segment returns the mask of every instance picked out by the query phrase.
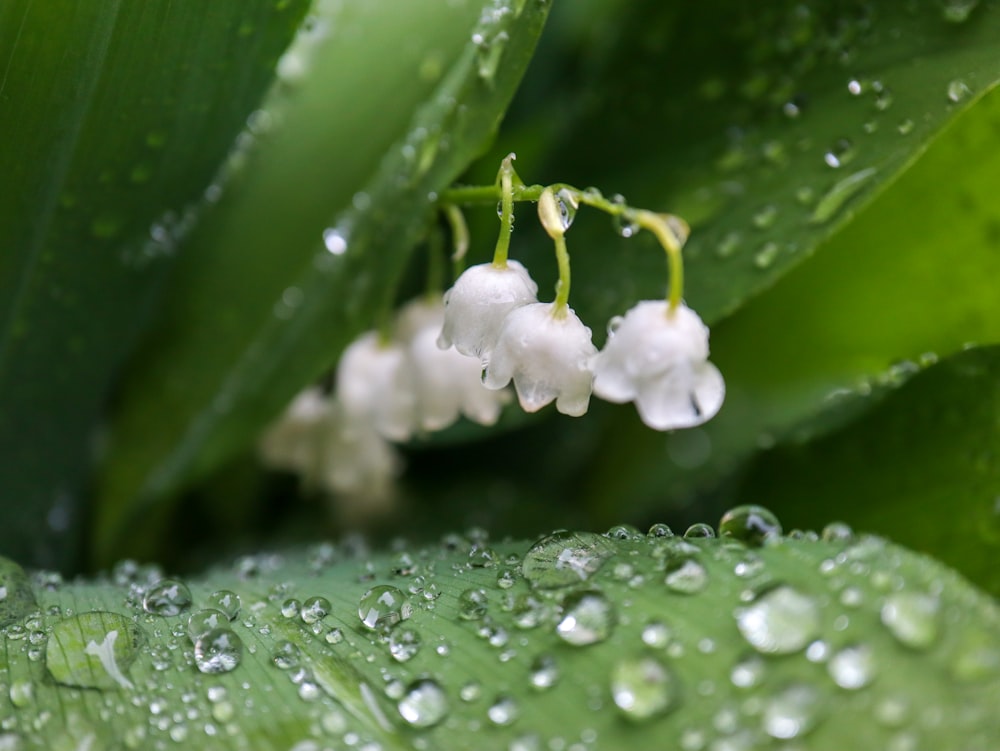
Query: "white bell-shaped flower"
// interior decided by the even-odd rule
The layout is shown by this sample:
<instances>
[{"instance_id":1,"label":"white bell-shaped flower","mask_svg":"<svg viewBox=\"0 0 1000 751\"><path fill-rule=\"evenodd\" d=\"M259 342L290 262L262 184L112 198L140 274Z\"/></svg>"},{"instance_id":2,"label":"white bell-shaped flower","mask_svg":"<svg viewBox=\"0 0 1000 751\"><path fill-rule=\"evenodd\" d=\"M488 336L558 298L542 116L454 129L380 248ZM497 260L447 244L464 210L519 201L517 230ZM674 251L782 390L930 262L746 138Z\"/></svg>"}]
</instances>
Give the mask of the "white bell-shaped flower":
<instances>
[{"instance_id":1,"label":"white bell-shaped flower","mask_svg":"<svg viewBox=\"0 0 1000 751\"><path fill-rule=\"evenodd\" d=\"M394 447L377 431L372 423L351 413L342 402L337 402L332 406L331 419L327 422L328 430L323 438L322 447L324 459L318 480L326 489L336 493L363 498L383 501L392 495L394 478L401 472L402 462Z\"/></svg>"},{"instance_id":2,"label":"white bell-shaped flower","mask_svg":"<svg viewBox=\"0 0 1000 751\"><path fill-rule=\"evenodd\" d=\"M311 387L298 394L282 415L271 424L261 437L258 448L263 463L270 467L304 473L310 473L317 464L318 445L325 421L330 420L330 401L318 387Z\"/></svg>"},{"instance_id":3,"label":"white bell-shaped flower","mask_svg":"<svg viewBox=\"0 0 1000 751\"><path fill-rule=\"evenodd\" d=\"M383 341L376 332L368 332L356 340L344 351L337 369L337 396L345 414L355 420L367 420L381 436L396 441L409 440L415 427L415 399L411 375L407 366L406 350L396 341Z\"/></svg>"},{"instance_id":4,"label":"white bell-shaped flower","mask_svg":"<svg viewBox=\"0 0 1000 751\"><path fill-rule=\"evenodd\" d=\"M591 330L585 326L571 309L567 308L557 315L554 303L535 303L520 307L510 312L505 320L492 356L485 369L483 381L488 388L501 389L513 379L520 404L525 411L534 412L555 400L558 411L571 416L581 416L587 411L592 387L592 376L587 364L597 351L592 342Z\"/></svg>"},{"instance_id":5,"label":"white bell-shaped flower","mask_svg":"<svg viewBox=\"0 0 1000 751\"><path fill-rule=\"evenodd\" d=\"M510 400L509 392L491 390L484 387L481 378L481 365L478 359L466 356L451 348L443 350L436 343L443 324L445 313L444 303L418 300L409 304L401 311L398 322L398 336L405 344L414 387L415 411L419 427L426 431L442 430L456 421L461 413L471 420L483 425L492 425L498 420L503 406Z\"/></svg>"},{"instance_id":6,"label":"white bell-shaped flower","mask_svg":"<svg viewBox=\"0 0 1000 751\"><path fill-rule=\"evenodd\" d=\"M709 330L696 313L682 304L670 314L666 301L647 301L640 302L610 326L608 340L603 350L592 359L590 365L594 375L593 391L598 397L614 402L635 401L642 422L657 430L692 427L706 422L718 412L724 400L725 386L721 372L709 362Z\"/></svg>"},{"instance_id":7,"label":"white bell-shaped flower","mask_svg":"<svg viewBox=\"0 0 1000 751\"><path fill-rule=\"evenodd\" d=\"M443 350L453 345L461 354L487 360L495 345L505 318L512 310L537 301L537 286L523 265L515 261L508 261L505 267L498 267L490 263L471 266L463 272L444 296L445 318L438 344Z\"/></svg>"}]
</instances>

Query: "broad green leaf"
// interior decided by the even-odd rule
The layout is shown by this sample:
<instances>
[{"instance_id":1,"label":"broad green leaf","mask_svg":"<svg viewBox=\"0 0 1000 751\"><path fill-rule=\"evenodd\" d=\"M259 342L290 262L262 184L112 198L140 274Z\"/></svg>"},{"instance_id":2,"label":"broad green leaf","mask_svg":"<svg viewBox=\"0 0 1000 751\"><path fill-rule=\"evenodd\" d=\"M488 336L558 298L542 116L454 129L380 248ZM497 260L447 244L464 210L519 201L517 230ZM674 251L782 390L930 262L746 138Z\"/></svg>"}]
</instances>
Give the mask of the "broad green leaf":
<instances>
[{"instance_id":1,"label":"broad green leaf","mask_svg":"<svg viewBox=\"0 0 1000 751\"><path fill-rule=\"evenodd\" d=\"M993 594L1000 594L996 563L1000 542L1000 418L1000 350L995 346L959 354L925 370L873 409L864 420L803 446L785 446L763 455L750 468L738 491L742 497L764 498L790 524L805 526L832 512L859 528L893 536L899 541L948 563Z\"/></svg>"},{"instance_id":2,"label":"broad green leaf","mask_svg":"<svg viewBox=\"0 0 1000 751\"><path fill-rule=\"evenodd\" d=\"M977 3L962 23L958 8L938 3L781 3L753 12L722 2L682 6L644 3L625 12L619 45L558 91L585 116L554 133L542 101L522 104L521 113L534 109L536 120L521 121L529 151L548 153L542 164L517 164L527 181L567 179L623 192L636 205L678 212L693 224L686 250L686 299L713 326L712 356L725 374L729 391L722 413L703 429L665 436L641 426L630 405L605 411L614 415L596 426L585 421L552 430L554 448L563 434L592 430L604 438L578 465L589 471L580 484L603 523L621 512L621 498L634 499L645 511L669 498L681 504L694 490L715 484L742 458L800 428L815 432L855 414L865 404L827 398L832 394L869 388L872 381L906 374L893 366L932 351L944 357L971 341L989 343L1000 337L1000 299L990 282L999 272L994 236L998 166L994 134L999 104L991 89L1000 78L995 46L1000 10L995 3ZM567 238L573 259L573 306L596 332L640 299L663 295L666 264L651 238L616 239L604 223L581 210ZM550 242L524 231L515 240L513 255L527 263L545 290L555 278ZM519 231L532 221L529 209L519 216Z\"/></svg>"},{"instance_id":3,"label":"broad green leaf","mask_svg":"<svg viewBox=\"0 0 1000 751\"><path fill-rule=\"evenodd\" d=\"M549 7L547 2L420 3L366 2L333 5L327 18L329 37L317 45L309 69L291 93L265 105L276 124L212 215L194 235L173 284L167 309L131 370L112 427L110 456L101 486L97 519L98 555L108 558L128 528L148 507L247 446L295 392L330 366L343 346L361 330L375 326L377 313L388 307L411 250L426 232L434 194L447 186L488 143L532 53Z\"/></svg>"},{"instance_id":4,"label":"broad green leaf","mask_svg":"<svg viewBox=\"0 0 1000 751\"><path fill-rule=\"evenodd\" d=\"M95 423L117 369L143 326L183 226L193 219L200 197L270 80L276 60L305 11L306 0L216 0L209 5L153 0L138 3L11 0L0 5L0 173L5 187L0 192L0 492L0 549L23 560L65 566L76 557L82 528L78 496L93 450Z\"/></svg>"},{"instance_id":5,"label":"broad green leaf","mask_svg":"<svg viewBox=\"0 0 1000 751\"><path fill-rule=\"evenodd\" d=\"M1000 274L995 228L1000 225L1000 210L992 200L1000 165L994 134L1000 119L1000 95L993 92L962 116L892 188L881 195L811 259L784 277L778 285L720 324L712 334L713 358L728 378L727 404L715 420L697 432L665 440L694 447L696 468L686 470L662 461L666 441L639 428L629 449L609 455L609 473L615 465L650 504L667 489L679 489L718 473L759 445L768 446L796 431L801 438L831 424L829 419L803 421L826 408L852 416L851 397L902 382L923 364L956 352L971 342L988 343L1000 341L1000 297L993 282Z\"/></svg>"},{"instance_id":6,"label":"broad green leaf","mask_svg":"<svg viewBox=\"0 0 1000 751\"><path fill-rule=\"evenodd\" d=\"M604 535L558 532L532 545L453 536L441 547L370 556L323 544L306 553L253 556L186 582L160 579L160 571L125 562L105 581L44 586L36 574L37 610L6 626L0 673L7 690L0 695L1 740L16 749L180 745L194 749L449 749L640 748L787 748L790 743L813 751L880 748L989 749L1000 731L995 706L1000 696L1000 613L995 602L940 565L874 537L766 538L767 512L740 513L724 525L740 539L680 539L659 526L648 537L623 527Z\"/></svg>"}]
</instances>

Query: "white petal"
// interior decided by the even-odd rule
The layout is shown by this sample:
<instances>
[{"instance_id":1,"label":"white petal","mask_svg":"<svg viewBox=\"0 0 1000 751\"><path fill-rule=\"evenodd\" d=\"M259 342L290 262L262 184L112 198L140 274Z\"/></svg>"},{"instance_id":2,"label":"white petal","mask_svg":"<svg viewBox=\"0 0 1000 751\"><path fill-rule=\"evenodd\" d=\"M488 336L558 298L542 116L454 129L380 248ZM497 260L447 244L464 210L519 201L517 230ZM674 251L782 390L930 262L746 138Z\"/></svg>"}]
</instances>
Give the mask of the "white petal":
<instances>
[{"instance_id":1,"label":"white petal","mask_svg":"<svg viewBox=\"0 0 1000 751\"><path fill-rule=\"evenodd\" d=\"M345 411L359 419L363 416L370 420L381 435L392 440L401 441L409 439L415 426L415 400L412 381L405 367L405 352L399 344L382 342L376 332L368 332L350 345L341 357L337 372L337 396Z\"/></svg>"},{"instance_id":2,"label":"white petal","mask_svg":"<svg viewBox=\"0 0 1000 751\"><path fill-rule=\"evenodd\" d=\"M329 401L319 388L311 387L298 394L283 414L263 433L258 444L259 453L265 465L280 469L306 471L315 464L323 422L329 418Z\"/></svg>"},{"instance_id":3,"label":"white petal","mask_svg":"<svg viewBox=\"0 0 1000 751\"><path fill-rule=\"evenodd\" d=\"M453 286L444 296L445 318L438 344L442 348L453 346L464 355L487 358L493 349L505 317L511 310L536 301L537 287L524 267L516 261L508 261L507 268L498 268L489 263L470 267L456 280Z\"/></svg>"},{"instance_id":4,"label":"white petal","mask_svg":"<svg viewBox=\"0 0 1000 751\"><path fill-rule=\"evenodd\" d=\"M591 332L570 309L561 317L553 317L554 306L550 303L534 303L514 310L507 316L494 352L486 368L484 383L493 388L501 387L513 379L522 408L532 413L555 400L558 411L575 416L582 415L588 409L593 378L587 365L597 352L591 340Z\"/></svg>"}]
</instances>

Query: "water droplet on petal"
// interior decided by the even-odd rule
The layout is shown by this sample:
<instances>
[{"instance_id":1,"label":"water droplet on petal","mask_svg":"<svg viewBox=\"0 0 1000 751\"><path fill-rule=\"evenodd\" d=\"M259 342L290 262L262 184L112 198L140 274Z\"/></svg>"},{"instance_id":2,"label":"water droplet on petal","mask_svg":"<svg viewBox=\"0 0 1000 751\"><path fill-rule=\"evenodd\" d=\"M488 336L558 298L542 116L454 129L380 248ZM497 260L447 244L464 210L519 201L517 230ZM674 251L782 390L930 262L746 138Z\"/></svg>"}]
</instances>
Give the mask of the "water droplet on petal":
<instances>
[{"instance_id":1,"label":"water droplet on petal","mask_svg":"<svg viewBox=\"0 0 1000 751\"><path fill-rule=\"evenodd\" d=\"M765 654L790 654L803 650L818 634L820 623L819 608L813 599L786 585L779 585L760 594L752 604L736 611L737 625L742 635L752 647Z\"/></svg>"},{"instance_id":2,"label":"water droplet on petal","mask_svg":"<svg viewBox=\"0 0 1000 751\"><path fill-rule=\"evenodd\" d=\"M678 684L672 672L656 658L648 657L621 660L613 667L611 675L611 691L614 702L627 719L637 721L642 721L668 712L676 703L678 691Z\"/></svg>"}]
</instances>

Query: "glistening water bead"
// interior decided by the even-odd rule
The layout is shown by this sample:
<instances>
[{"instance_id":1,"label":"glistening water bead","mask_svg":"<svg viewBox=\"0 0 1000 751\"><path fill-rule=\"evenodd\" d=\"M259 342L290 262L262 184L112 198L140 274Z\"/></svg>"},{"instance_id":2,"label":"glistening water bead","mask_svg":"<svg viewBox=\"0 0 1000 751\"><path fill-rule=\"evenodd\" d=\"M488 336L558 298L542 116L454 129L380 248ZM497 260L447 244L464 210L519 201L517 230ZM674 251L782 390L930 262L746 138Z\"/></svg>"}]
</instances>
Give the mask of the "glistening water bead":
<instances>
[{"instance_id":1,"label":"glistening water bead","mask_svg":"<svg viewBox=\"0 0 1000 751\"><path fill-rule=\"evenodd\" d=\"M243 650L242 642L236 633L227 628L217 628L200 635L194 645L195 664L200 672L211 674L229 672L238 667L242 658Z\"/></svg>"},{"instance_id":2,"label":"glistening water bead","mask_svg":"<svg viewBox=\"0 0 1000 751\"><path fill-rule=\"evenodd\" d=\"M402 592L395 587L387 585L378 585L368 590L362 597L359 604L358 615L364 625L370 629L385 628L392 626L402 620L409 618L412 613L412 607Z\"/></svg>"},{"instance_id":3,"label":"glistening water bead","mask_svg":"<svg viewBox=\"0 0 1000 751\"><path fill-rule=\"evenodd\" d=\"M162 579L151 587L143 597L143 608L147 613L167 617L178 615L192 605L192 598L189 588L181 581L169 579Z\"/></svg>"}]
</instances>

